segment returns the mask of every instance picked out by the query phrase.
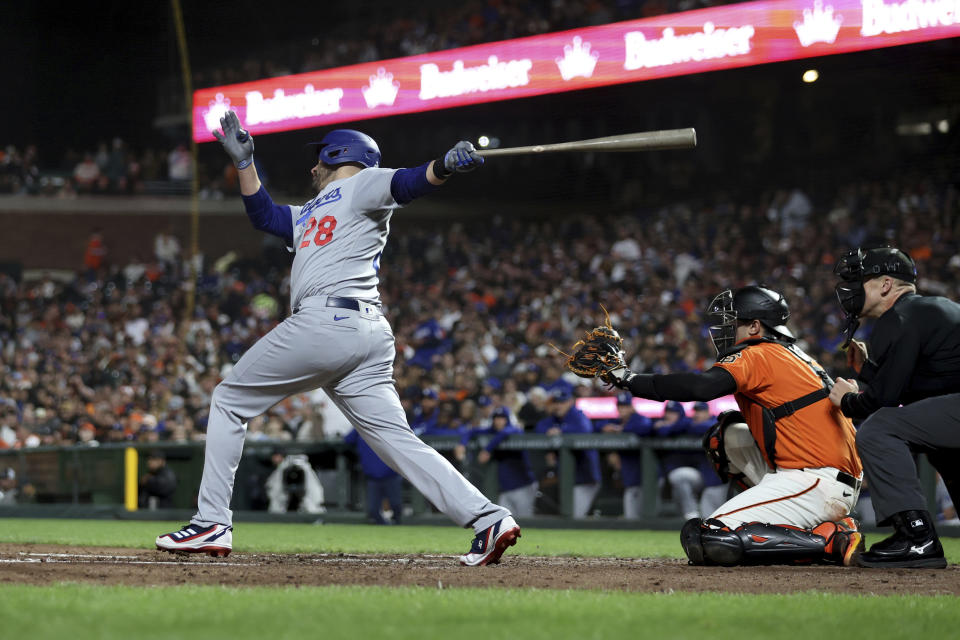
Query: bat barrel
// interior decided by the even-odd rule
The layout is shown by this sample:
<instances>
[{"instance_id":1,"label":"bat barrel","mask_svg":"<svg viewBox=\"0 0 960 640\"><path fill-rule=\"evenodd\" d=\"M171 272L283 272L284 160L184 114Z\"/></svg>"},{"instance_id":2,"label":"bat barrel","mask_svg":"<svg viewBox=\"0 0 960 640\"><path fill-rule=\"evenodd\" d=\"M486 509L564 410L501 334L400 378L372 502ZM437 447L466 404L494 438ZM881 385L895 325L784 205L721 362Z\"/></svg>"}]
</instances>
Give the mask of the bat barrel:
<instances>
[{"instance_id":1,"label":"bat barrel","mask_svg":"<svg viewBox=\"0 0 960 640\"><path fill-rule=\"evenodd\" d=\"M498 149L479 150L480 155L486 157L564 152L621 152L694 148L696 144L696 132L692 127L683 129L665 130L632 133L584 140L542 145L536 145Z\"/></svg>"}]
</instances>

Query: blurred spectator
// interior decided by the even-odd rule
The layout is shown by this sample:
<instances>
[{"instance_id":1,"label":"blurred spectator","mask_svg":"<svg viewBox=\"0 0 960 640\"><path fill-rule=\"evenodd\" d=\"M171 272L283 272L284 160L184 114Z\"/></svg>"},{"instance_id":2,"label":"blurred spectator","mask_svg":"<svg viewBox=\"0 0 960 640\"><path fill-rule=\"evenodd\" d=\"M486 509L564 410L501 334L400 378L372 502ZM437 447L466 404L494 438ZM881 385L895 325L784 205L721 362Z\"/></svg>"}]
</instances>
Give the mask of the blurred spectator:
<instances>
[{"instance_id":1,"label":"blurred spectator","mask_svg":"<svg viewBox=\"0 0 960 640\"><path fill-rule=\"evenodd\" d=\"M167 161L169 179L173 181L186 181L192 179L192 162L190 154L185 145L180 144L168 154Z\"/></svg>"},{"instance_id":2,"label":"blurred spectator","mask_svg":"<svg viewBox=\"0 0 960 640\"><path fill-rule=\"evenodd\" d=\"M557 388L551 393L548 405L548 415L537 424L535 432L548 435L593 433L591 421L575 405L575 400L571 392L563 388ZM573 507L573 517L579 519L585 518L589 513L594 500L600 489L601 476L598 450L589 450L574 450L575 468ZM552 466L556 466L556 453L551 454Z\"/></svg>"},{"instance_id":3,"label":"blurred spectator","mask_svg":"<svg viewBox=\"0 0 960 640\"><path fill-rule=\"evenodd\" d=\"M643 512L643 502L641 456L639 451L621 451L610 454L616 458L623 490L622 506L624 519L639 519ZM617 407L618 417L601 424L600 431L604 433L632 433L640 437L651 436L652 428L650 419L637 413L633 405L633 398L629 392L622 392L617 395Z\"/></svg>"},{"instance_id":4,"label":"blurred spectator","mask_svg":"<svg viewBox=\"0 0 960 640\"><path fill-rule=\"evenodd\" d=\"M6 468L0 467L0 507L32 502L34 501L36 494L36 489L30 482L18 481L16 471L12 468L8 467Z\"/></svg>"},{"instance_id":5,"label":"blurred spectator","mask_svg":"<svg viewBox=\"0 0 960 640\"><path fill-rule=\"evenodd\" d=\"M937 474L936 494L937 508L937 512L936 519L943 524L960 525L960 518L958 518L958 513L941 476Z\"/></svg>"},{"instance_id":6,"label":"blurred spectator","mask_svg":"<svg viewBox=\"0 0 960 640\"><path fill-rule=\"evenodd\" d=\"M90 236L84 256L84 265L90 278L95 277L97 271L105 265L106 258L108 251L103 239L100 229L95 229Z\"/></svg>"},{"instance_id":7,"label":"blurred spectator","mask_svg":"<svg viewBox=\"0 0 960 640\"><path fill-rule=\"evenodd\" d=\"M525 430L533 430L536 426L547 414L547 406L549 395L541 386L534 386L527 393L527 401L520 410L518 414L518 419Z\"/></svg>"},{"instance_id":8,"label":"blurred spectator","mask_svg":"<svg viewBox=\"0 0 960 640\"><path fill-rule=\"evenodd\" d=\"M155 237L154 242L154 253L157 260L171 277L176 278L180 276L180 256L181 246L179 241L169 228L168 230L159 232Z\"/></svg>"},{"instance_id":9,"label":"blurred spectator","mask_svg":"<svg viewBox=\"0 0 960 640\"><path fill-rule=\"evenodd\" d=\"M660 465L672 498L684 519L699 517L699 495L703 488L703 481L699 468L699 459L703 457L703 453L680 450L665 450L660 452ZM663 416L652 423L653 434L658 437L673 437L687 435L690 422L681 403L676 401L667 401L664 406Z\"/></svg>"},{"instance_id":10,"label":"blurred spectator","mask_svg":"<svg viewBox=\"0 0 960 640\"><path fill-rule=\"evenodd\" d=\"M366 480L366 505L368 519L376 525L401 524L403 506L402 499L403 478L382 461L356 430L352 430L344 438L345 443L356 448L362 472Z\"/></svg>"},{"instance_id":11,"label":"blurred spectator","mask_svg":"<svg viewBox=\"0 0 960 640\"><path fill-rule=\"evenodd\" d=\"M420 403L414 408L409 420L411 428L416 435L421 436L433 431L437 426L439 414L439 394L435 389L427 388L422 391Z\"/></svg>"},{"instance_id":12,"label":"blurred spectator","mask_svg":"<svg viewBox=\"0 0 960 640\"><path fill-rule=\"evenodd\" d=\"M273 454L272 460L276 467L266 481L266 490L269 501L268 512L275 513L295 512L316 514L325 512L323 488L316 473L310 465L307 456L301 454L285 455L279 452Z\"/></svg>"},{"instance_id":13,"label":"blurred spectator","mask_svg":"<svg viewBox=\"0 0 960 640\"><path fill-rule=\"evenodd\" d=\"M152 510L170 508L174 505L172 499L177 485L177 479L175 474L166 464L166 456L161 450L151 450L147 456L147 472L140 477L139 508Z\"/></svg>"},{"instance_id":14,"label":"blurred spectator","mask_svg":"<svg viewBox=\"0 0 960 640\"><path fill-rule=\"evenodd\" d=\"M727 501L729 486L721 481L712 464L703 454L698 467L703 483L703 488L699 502L700 517L706 518L717 511L721 505ZM712 415L708 403L700 401L693 404L693 413L688 431L689 435L702 439L709 429L717 422L716 417Z\"/></svg>"},{"instance_id":15,"label":"blurred spectator","mask_svg":"<svg viewBox=\"0 0 960 640\"><path fill-rule=\"evenodd\" d=\"M477 454L477 464L486 465L492 461L496 462L499 492L497 503L508 509L516 516L533 516L538 487L531 465L528 452L524 450L500 450L499 445L512 435L523 433L523 430L512 424L509 410L505 407L496 407L492 413L492 427L469 430L462 436L461 445L467 445L470 440L482 436L491 436L489 442Z\"/></svg>"},{"instance_id":16,"label":"blurred spectator","mask_svg":"<svg viewBox=\"0 0 960 640\"><path fill-rule=\"evenodd\" d=\"M99 189L100 183L101 171L92 154L87 153L83 156L83 160L77 164L73 171L73 179L74 185L77 191L83 193L89 193Z\"/></svg>"}]
</instances>

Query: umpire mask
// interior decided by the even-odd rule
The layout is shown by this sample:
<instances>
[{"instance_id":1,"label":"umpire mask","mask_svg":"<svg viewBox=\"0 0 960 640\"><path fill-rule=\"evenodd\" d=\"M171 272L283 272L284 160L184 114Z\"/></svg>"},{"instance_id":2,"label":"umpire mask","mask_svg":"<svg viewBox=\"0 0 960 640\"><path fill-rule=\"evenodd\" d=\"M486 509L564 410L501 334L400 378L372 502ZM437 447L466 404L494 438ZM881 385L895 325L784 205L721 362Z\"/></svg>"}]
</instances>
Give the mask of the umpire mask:
<instances>
[{"instance_id":1,"label":"umpire mask","mask_svg":"<svg viewBox=\"0 0 960 640\"><path fill-rule=\"evenodd\" d=\"M737 314L733 305L733 292L729 289L717 295L709 305L706 313L710 323L709 329L713 343L718 355L723 353L736 343L736 334Z\"/></svg>"},{"instance_id":2,"label":"umpire mask","mask_svg":"<svg viewBox=\"0 0 960 640\"><path fill-rule=\"evenodd\" d=\"M915 282L917 276L914 262L908 255L892 247L884 247L865 251L858 248L847 253L837 262L833 273L841 279L835 288L838 299L847 321L844 328L845 342L841 345L841 349L847 348L860 324L859 318L866 301L866 294L863 284L866 279L887 275L908 282Z\"/></svg>"}]
</instances>

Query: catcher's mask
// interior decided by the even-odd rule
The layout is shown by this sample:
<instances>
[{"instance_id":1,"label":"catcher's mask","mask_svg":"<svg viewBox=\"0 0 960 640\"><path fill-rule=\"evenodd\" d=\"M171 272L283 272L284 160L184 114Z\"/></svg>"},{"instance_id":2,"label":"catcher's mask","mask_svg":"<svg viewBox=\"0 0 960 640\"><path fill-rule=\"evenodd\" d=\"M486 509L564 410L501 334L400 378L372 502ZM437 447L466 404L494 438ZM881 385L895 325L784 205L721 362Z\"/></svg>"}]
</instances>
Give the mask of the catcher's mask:
<instances>
[{"instance_id":1,"label":"catcher's mask","mask_svg":"<svg viewBox=\"0 0 960 640\"><path fill-rule=\"evenodd\" d=\"M863 284L866 280L884 275L888 275L907 282L914 283L917 277L915 264L907 254L894 248L884 247L865 251L859 248L846 253L835 265L834 274L842 280L835 286L835 291L847 321L844 328L845 340L841 348L847 348L859 325L859 316L863 309L866 299L866 295Z\"/></svg>"},{"instance_id":2,"label":"catcher's mask","mask_svg":"<svg viewBox=\"0 0 960 640\"><path fill-rule=\"evenodd\" d=\"M736 330L739 321L759 320L773 337L790 342L796 341L785 324L789 316L789 308L785 299L780 293L760 286L748 286L740 289L735 293L729 289L722 292L714 298L707 310L707 315L711 323L709 328L712 340L718 354L722 354L736 344Z\"/></svg>"}]
</instances>

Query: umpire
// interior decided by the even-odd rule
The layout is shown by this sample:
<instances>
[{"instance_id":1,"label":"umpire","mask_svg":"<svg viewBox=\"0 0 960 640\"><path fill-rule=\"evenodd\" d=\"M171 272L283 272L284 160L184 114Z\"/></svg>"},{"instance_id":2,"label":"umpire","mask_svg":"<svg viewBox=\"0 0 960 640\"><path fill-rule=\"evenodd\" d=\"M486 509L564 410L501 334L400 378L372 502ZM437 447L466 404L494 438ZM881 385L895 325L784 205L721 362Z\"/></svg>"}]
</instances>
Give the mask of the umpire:
<instances>
[{"instance_id":1,"label":"umpire","mask_svg":"<svg viewBox=\"0 0 960 640\"><path fill-rule=\"evenodd\" d=\"M857 381L836 380L829 399L848 417L864 419L855 439L870 487L878 525L894 525L894 535L873 545L860 559L861 566L883 568L943 568L948 566L921 488L913 455L925 452L944 480L955 503L960 496L960 381L960 304L939 296L923 296L916 294L916 269L912 258L898 249L888 247L848 252L836 265L835 272L842 280L835 288L841 305L847 317L848 363L858 374ZM851 340L861 317L877 319L868 344Z\"/></svg>"}]
</instances>

